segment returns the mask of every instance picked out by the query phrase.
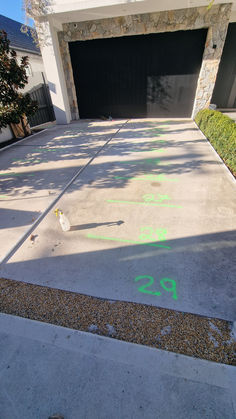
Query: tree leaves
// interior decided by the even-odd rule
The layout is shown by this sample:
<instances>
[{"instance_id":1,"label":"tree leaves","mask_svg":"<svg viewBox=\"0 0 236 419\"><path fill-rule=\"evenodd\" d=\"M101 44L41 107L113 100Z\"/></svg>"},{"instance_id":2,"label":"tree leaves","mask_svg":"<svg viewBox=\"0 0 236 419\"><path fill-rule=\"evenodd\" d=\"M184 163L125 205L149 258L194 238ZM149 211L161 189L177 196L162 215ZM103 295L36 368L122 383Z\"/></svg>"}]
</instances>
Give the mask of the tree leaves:
<instances>
[{"instance_id":1,"label":"tree leaves","mask_svg":"<svg viewBox=\"0 0 236 419\"><path fill-rule=\"evenodd\" d=\"M28 78L26 74L26 67L28 64L28 56L21 57L20 65L17 60L17 55L15 51L9 49L10 41L8 40L6 32L2 30L0 33L0 128L6 126L11 123L19 123L23 115L29 116L34 114L37 109L37 102L31 100L29 94L23 94L21 91L28 82Z\"/></svg>"}]
</instances>

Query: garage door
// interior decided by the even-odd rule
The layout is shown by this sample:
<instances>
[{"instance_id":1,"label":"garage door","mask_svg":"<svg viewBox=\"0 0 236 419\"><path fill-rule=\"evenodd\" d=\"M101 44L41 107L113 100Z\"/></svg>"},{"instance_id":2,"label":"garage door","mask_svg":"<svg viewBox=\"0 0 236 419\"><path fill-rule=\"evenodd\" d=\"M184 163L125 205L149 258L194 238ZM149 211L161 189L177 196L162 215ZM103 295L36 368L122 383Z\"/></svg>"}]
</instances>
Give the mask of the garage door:
<instances>
[{"instance_id":1,"label":"garage door","mask_svg":"<svg viewBox=\"0 0 236 419\"><path fill-rule=\"evenodd\" d=\"M145 117L190 117L192 111L198 77L207 33L207 29L172 32L168 33L132 36L85 41L72 42L69 44L80 115L81 118L97 118L103 116L117 118L122 117L126 118Z\"/></svg>"},{"instance_id":2,"label":"garage door","mask_svg":"<svg viewBox=\"0 0 236 419\"><path fill-rule=\"evenodd\" d=\"M236 45L236 23L230 23L228 27L227 35L220 64L219 69L211 102L215 104L220 108L236 108L236 55L235 51Z\"/></svg>"}]
</instances>

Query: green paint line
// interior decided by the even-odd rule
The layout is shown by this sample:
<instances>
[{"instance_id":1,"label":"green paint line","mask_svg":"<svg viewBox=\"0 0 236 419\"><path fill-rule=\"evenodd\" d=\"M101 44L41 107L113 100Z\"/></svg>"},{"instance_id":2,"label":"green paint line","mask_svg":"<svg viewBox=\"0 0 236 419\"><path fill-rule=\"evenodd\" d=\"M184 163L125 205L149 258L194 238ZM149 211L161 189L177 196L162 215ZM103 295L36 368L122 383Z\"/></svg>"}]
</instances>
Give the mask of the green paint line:
<instances>
[{"instance_id":1,"label":"green paint line","mask_svg":"<svg viewBox=\"0 0 236 419\"><path fill-rule=\"evenodd\" d=\"M49 148L35 149L31 150L34 151L40 152L44 151L48 151L46 152L53 151L69 151L70 148L74 148L72 147L60 147L56 148Z\"/></svg>"},{"instance_id":2,"label":"green paint line","mask_svg":"<svg viewBox=\"0 0 236 419\"><path fill-rule=\"evenodd\" d=\"M144 178L132 177L128 177L116 176L113 178L118 179L127 179L139 181L160 181L173 182L171 181L175 182L179 182L178 181L177 179L166 179L154 177L152 178ZM155 176L154 174L153 176ZM158 176L157 174L156 176Z\"/></svg>"},{"instance_id":3,"label":"green paint line","mask_svg":"<svg viewBox=\"0 0 236 419\"><path fill-rule=\"evenodd\" d=\"M34 176L34 174L28 174L22 173L24 174L20 173L5 173L7 174L3 173L0 173L0 176L5 177L21 176Z\"/></svg>"},{"instance_id":4,"label":"green paint line","mask_svg":"<svg viewBox=\"0 0 236 419\"><path fill-rule=\"evenodd\" d=\"M89 238L105 240L115 241L122 242L130 243L135 244L139 244L148 246L164 248L169 249L171 249L171 247L162 245L160 245L153 243L148 243L137 241L129 240L125 239L111 238L113 237L98 236L88 233L87 236Z\"/></svg>"},{"instance_id":5,"label":"green paint line","mask_svg":"<svg viewBox=\"0 0 236 419\"><path fill-rule=\"evenodd\" d=\"M151 149L150 152L157 152L161 149Z\"/></svg>"},{"instance_id":6,"label":"green paint line","mask_svg":"<svg viewBox=\"0 0 236 419\"><path fill-rule=\"evenodd\" d=\"M157 152L161 149L146 149L144 150L130 150L130 152L134 153L149 152Z\"/></svg>"},{"instance_id":7,"label":"green paint line","mask_svg":"<svg viewBox=\"0 0 236 419\"><path fill-rule=\"evenodd\" d=\"M137 160L129 161L121 161L120 164L136 164L134 165L141 164L154 164L152 165L156 164L156 165L160 163L160 159L156 159L154 158L152 159L147 159L136 161Z\"/></svg>"},{"instance_id":8,"label":"green paint line","mask_svg":"<svg viewBox=\"0 0 236 419\"><path fill-rule=\"evenodd\" d=\"M0 198L7 198L9 196L1 195L0 194Z\"/></svg>"},{"instance_id":9,"label":"green paint line","mask_svg":"<svg viewBox=\"0 0 236 419\"><path fill-rule=\"evenodd\" d=\"M154 149L148 150L131 150L131 152L150 152L151 151L162 152L166 151L162 148L158 149Z\"/></svg>"},{"instance_id":10,"label":"green paint line","mask_svg":"<svg viewBox=\"0 0 236 419\"><path fill-rule=\"evenodd\" d=\"M178 208L182 208L182 206L167 204L162 204L146 202L139 202L131 201L113 200L107 200L107 202L112 203L125 203L129 204L144 205L156 206L165 207Z\"/></svg>"},{"instance_id":11,"label":"green paint line","mask_svg":"<svg viewBox=\"0 0 236 419\"><path fill-rule=\"evenodd\" d=\"M159 142L163 143L167 141L166 140L162 140L156 139L155 140L151 140L151 142Z\"/></svg>"},{"instance_id":12,"label":"green paint line","mask_svg":"<svg viewBox=\"0 0 236 419\"><path fill-rule=\"evenodd\" d=\"M41 149L33 149L32 151L38 152L47 151L47 152L50 151L57 151L62 149L53 148L49 149L51 148L43 148Z\"/></svg>"}]
</instances>

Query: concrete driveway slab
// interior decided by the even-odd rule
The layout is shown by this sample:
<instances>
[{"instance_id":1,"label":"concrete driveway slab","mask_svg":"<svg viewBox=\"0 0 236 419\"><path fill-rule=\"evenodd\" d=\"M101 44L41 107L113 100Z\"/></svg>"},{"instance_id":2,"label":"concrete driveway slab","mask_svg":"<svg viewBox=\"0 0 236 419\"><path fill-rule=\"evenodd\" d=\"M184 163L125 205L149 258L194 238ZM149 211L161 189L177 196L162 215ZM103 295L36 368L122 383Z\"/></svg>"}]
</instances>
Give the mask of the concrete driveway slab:
<instances>
[{"instance_id":1,"label":"concrete driveway slab","mask_svg":"<svg viewBox=\"0 0 236 419\"><path fill-rule=\"evenodd\" d=\"M46 418L55 413L60 413L67 419L85 418L90 419L118 418L179 419L193 418L232 419L236 417L234 408L236 371L235 367L222 365L168 352L90 334L65 328L7 315L0 314L0 368L1 374L0 393L1 419L39 419Z\"/></svg>"},{"instance_id":2,"label":"concrete driveway slab","mask_svg":"<svg viewBox=\"0 0 236 419\"><path fill-rule=\"evenodd\" d=\"M79 169L85 165L96 152L117 130L122 124L118 121L114 122L108 121L106 122L87 122L61 127L56 127L29 138L22 142L16 143L12 147L0 152L0 223L1 257L3 257L25 231L50 204Z\"/></svg>"},{"instance_id":3,"label":"concrete driveway slab","mask_svg":"<svg viewBox=\"0 0 236 419\"><path fill-rule=\"evenodd\" d=\"M235 182L207 141L191 120L132 120L125 126L63 196L58 205L71 221L71 231L64 233L52 211L35 231L38 239L33 243L27 241L0 271L4 277L104 298L137 302L234 321L236 316L235 291L235 227L236 215Z\"/></svg>"}]
</instances>

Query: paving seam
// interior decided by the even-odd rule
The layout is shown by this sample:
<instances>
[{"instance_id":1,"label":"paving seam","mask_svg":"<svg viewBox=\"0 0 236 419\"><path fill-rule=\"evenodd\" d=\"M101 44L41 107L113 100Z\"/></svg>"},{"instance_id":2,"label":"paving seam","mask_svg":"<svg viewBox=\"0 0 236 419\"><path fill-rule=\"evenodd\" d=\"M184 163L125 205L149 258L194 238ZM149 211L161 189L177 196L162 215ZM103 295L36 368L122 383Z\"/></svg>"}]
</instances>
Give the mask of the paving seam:
<instances>
[{"instance_id":1,"label":"paving seam","mask_svg":"<svg viewBox=\"0 0 236 419\"><path fill-rule=\"evenodd\" d=\"M231 365L236 365L235 348L235 341L232 331L232 322L184 312L136 303L103 299L73 292L61 290L14 280L2 278L0 285L0 311L4 313L86 332L93 333L97 335L114 338L119 340L143 345L210 361Z\"/></svg>"},{"instance_id":2,"label":"paving seam","mask_svg":"<svg viewBox=\"0 0 236 419\"><path fill-rule=\"evenodd\" d=\"M125 126L129 120L126 120L118 130L112 135L94 155L83 167L79 169L76 173L66 185L60 193L43 212L37 219L30 227L21 237L17 242L0 261L0 267L9 260L22 245L29 236L41 222L49 212L55 205L60 199L71 185L79 176L92 162L98 155L109 143Z\"/></svg>"}]
</instances>

